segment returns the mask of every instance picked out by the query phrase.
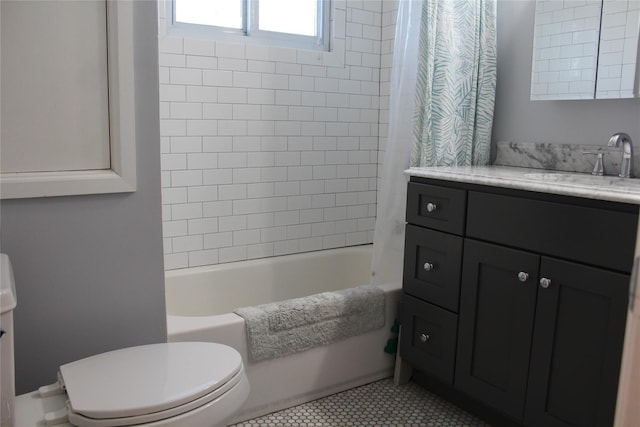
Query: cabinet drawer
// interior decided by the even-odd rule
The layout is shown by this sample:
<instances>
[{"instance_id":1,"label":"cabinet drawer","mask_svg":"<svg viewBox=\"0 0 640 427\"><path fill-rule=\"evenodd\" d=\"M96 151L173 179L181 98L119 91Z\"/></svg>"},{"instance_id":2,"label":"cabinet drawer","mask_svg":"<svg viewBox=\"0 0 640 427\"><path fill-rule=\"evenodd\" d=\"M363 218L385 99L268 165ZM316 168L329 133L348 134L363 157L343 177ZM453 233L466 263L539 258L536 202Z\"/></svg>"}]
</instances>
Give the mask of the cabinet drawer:
<instances>
[{"instance_id":1,"label":"cabinet drawer","mask_svg":"<svg viewBox=\"0 0 640 427\"><path fill-rule=\"evenodd\" d=\"M408 185L407 200L407 222L418 225L460 235L464 233L466 202L466 191L462 190L410 182Z\"/></svg>"},{"instance_id":2,"label":"cabinet drawer","mask_svg":"<svg viewBox=\"0 0 640 427\"><path fill-rule=\"evenodd\" d=\"M627 272L631 269L635 243L638 214L614 210L488 193L469 191L468 197L467 236L488 241L612 269Z\"/></svg>"},{"instance_id":3,"label":"cabinet drawer","mask_svg":"<svg viewBox=\"0 0 640 427\"><path fill-rule=\"evenodd\" d=\"M401 319L402 333L400 345L400 356L405 359L418 369L449 384L453 383L457 326L457 315L430 304L405 295L402 299L401 308Z\"/></svg>"},{"instance_id":4,"label":"cabinet drawer","mask_svg":"<svg viewBox=\"0 0 640 427\"><path fill-rule=\"evenodd\" d=\"M460 237L407 224L406 229L405 240L403 289L407 293L457 313L458 305L463 241Z\"/></svg>"}]
</instances>

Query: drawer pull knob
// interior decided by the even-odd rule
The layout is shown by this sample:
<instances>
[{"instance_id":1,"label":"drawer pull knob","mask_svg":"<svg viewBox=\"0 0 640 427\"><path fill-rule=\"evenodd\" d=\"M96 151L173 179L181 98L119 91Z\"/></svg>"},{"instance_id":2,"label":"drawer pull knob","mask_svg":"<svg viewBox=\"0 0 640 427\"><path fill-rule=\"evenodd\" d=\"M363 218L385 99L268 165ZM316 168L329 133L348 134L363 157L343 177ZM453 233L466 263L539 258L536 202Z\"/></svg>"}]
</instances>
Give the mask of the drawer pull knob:
<instances>
[{"instance_id":1,"label":"drawer pull knob","mask_svg":"<svg viewBox=\"0 0 640 427\"><path fill-rule=\"evenodd\" d=\"M551 284L551 280L547 278L541 278L539 282L540 286L545 289L549 288L550 284Z\"/></svg>"},{"instance_id":2,"label":"drawer pull knob","mask_svg":"<svg viewBox=\"0 0 640 427\"><path fill-rule=\"evenodd\" d=\"M521 271L522 272L519 272L517 276L519 281L524 282L525 282L528 280L529 276L529 274L525 272Z\"/></svg>"},{"instance_id":3,"label":"drawer pull knob","mask_svg":"<svg viewBox=\"0 0 640 427\"><path fill-rule=\"evenodd\" d=\"M424 343L430 340L430 335L424 333L420 335L420 341Z\"/></svg>"},{"instance_id":4,"label":"drawer pull knob","mask_svg":"<svg viewBox=\"0 0 640 427\"><path fill-rule=\"evenodd\" d=\"M436 211L437 207L436 203L430 202L428 204L427 202L426 208L427 212L431 213L432 212Z\"/></svg>"},{"instance_id":5,"label":"drawer pull knob","mask_svg":"<svg viewBox=\"0 0 640 427\"><path fill-rule=\"evenodd\" d=\"M434 264L427 262L426 262L423 267L425 271L429 272L430 271L434 270L435 268Z\"/></svg>"}]
</instances>

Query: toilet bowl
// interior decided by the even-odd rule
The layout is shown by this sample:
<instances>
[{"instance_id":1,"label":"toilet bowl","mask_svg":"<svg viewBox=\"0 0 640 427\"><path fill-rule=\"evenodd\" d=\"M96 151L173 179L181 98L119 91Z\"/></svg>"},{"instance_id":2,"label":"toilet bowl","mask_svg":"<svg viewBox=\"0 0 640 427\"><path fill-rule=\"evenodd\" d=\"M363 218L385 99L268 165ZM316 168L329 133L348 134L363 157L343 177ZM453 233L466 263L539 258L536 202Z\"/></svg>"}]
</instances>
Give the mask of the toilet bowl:
<instances>
[{"instance_id":1,"label":"toilet bowl","mask_svg":"<svg viewBox=\"0 0 640 427\"><path fill-rule=\"evenodd\" d=\"M11 419L3 417L2 427L14 425L21 427L52 426L103 427L123 427L128 426L163 427L184 426L211 427L226 426L249 396L249 385L241 356L235 349L221 344L201 342L178 342L145 345L126 348L96 355L60 366L57 383L41 387L41 389L14 398L13 377L5 384L8 375L2 375L2 409L12 413ZM13 304L11 308L15 307L15 286L6 280L13 281L8 259L3 253L0 257L3 271L0 295L11 292ZM12 357L12 327L0 341L3 357ZM3 330L9 323L6 317L12 314L3 308ZM11 343L10 356L4 349Z\"/></svg>"}]
</instances>

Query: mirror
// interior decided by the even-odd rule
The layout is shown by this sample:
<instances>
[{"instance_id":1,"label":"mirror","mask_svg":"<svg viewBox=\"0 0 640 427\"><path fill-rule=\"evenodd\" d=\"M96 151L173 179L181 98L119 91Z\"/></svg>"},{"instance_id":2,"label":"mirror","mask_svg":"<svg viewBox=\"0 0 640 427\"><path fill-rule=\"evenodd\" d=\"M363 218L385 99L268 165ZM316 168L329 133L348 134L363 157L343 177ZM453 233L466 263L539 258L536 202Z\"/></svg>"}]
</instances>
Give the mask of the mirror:
<instances>
[{"instance_id":1,"label":"mirror","mask_svg":"<svg viewBox=\"0 0 640 427\"><path fill-rule=\"evenodd\" d=\"M640 68L637 61L640 36L640 0L536 0L530 100L598 99L611 98L637 98L640 76Z\"/></svg>"}]
</instances>

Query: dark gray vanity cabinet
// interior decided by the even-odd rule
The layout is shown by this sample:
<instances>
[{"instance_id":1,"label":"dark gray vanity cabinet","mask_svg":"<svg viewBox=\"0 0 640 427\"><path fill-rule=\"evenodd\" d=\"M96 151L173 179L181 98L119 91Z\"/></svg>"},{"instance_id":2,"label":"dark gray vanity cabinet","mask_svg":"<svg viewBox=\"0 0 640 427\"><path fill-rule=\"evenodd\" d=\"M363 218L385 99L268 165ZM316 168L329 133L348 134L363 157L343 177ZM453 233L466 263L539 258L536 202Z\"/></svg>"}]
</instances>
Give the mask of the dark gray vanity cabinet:
<instances>
[{"instance_id":1,"label":"dark gray vanity cabinet","mask_svg":"<svg viewBox=\"0 0 640 427\"><path fill-rule=\"evenodd\" d=\"M401 356L417 370L513 421L528 426L611 426L613 419L626 316L626 309L638 214L637 206L414 178L409 183L403 288ZM429 214L441 208L440 215L446 217L453 205L459 210L454 220L429 219ZM428 197L431 192L440 198L434 202ZM451 229L450 222L462 224ZM443 231L442 223L451 231Z\"/></svg>"}]
</instances>

